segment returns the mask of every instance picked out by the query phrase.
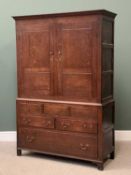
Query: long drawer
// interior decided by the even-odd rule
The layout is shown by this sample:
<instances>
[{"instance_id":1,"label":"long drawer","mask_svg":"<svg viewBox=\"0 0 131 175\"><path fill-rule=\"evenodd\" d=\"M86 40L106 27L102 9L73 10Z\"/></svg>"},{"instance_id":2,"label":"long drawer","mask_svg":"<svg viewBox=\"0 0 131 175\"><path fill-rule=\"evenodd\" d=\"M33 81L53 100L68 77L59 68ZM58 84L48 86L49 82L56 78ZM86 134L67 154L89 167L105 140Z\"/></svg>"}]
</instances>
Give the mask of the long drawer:
<instances>
[{"instance_id":1,"label":"long drawer","mask_svg":"<svg viewBox=\"0 0 131 175\"><path fill-rule=\"evenodd\" d=\"M60 132L56 131L52 131L36 129L19 128L18 133L18 147L21 148L36 150L45 152L49 153L62 154L60 155L74 156L82 158L97 158L97 137L96 135L72 133Z\"/></svg>"}]
</instances>

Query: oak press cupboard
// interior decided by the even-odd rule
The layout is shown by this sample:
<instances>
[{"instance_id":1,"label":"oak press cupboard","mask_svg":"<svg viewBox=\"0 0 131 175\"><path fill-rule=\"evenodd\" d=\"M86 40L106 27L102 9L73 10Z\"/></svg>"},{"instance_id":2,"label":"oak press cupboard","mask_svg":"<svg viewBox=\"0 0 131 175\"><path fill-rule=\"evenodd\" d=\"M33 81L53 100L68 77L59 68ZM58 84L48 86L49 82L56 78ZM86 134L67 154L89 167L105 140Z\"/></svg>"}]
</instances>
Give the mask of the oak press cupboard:
<instances>
[{"instance_id":1,"label":"oak press cupboard","mask_svg":"<svg viewBox=\"0 0 131 175\"><path fill-rule=\"evenodd\" d=\"M23 149L41 153L79 159L94 162L101 171L104 163L107 158L113 159L115 146L114 141L114 101L113 97L114 51L114 19L117 14L104 10L97 10L93 11L73 12L67 13L53 14L26 16L20 16L14 17L16 24L17 58L18 91L17 106L17 155L21 155Z\"/></svg>"}]
</instances>

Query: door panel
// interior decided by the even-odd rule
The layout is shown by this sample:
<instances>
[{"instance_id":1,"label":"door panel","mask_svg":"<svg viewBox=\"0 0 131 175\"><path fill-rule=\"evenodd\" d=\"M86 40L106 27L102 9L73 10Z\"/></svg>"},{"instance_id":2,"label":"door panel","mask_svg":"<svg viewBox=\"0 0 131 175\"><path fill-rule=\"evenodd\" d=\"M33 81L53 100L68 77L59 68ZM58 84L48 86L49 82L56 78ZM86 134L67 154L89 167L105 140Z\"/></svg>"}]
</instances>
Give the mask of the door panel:
<instances>
[{"instance_id":1,"label":"door panel","mask_svg":"<svg viewBox=\"0 0 131 175\"><path fill-rule=\"evenodd\" d=\"M43 26L41 28L40 24L35 26L30 27L23 29L22 30L19 34L20 42L22 43L21 45L22 53L20 57L17 59L20 59L20 66L21 64L20 71L20 75L21 73L20 79L19 97L34 98L45 98L49 96L53 96L54 94L54 86L53 82L54 76L53 72L54 56L54 47L53 28L51 23L47 24L46 22L44 27L44 21L40 22Z\"/></svg>"},{"instance_id":2,"label":"door panel","mask_svg":"<svg viewBox=\"0 0 131 175\"><path fill-rule=\"evenodd\" d=\"M44 30L46 31L38 32L32 32L26 33L26 37L29 37L27 38L28 40L28 45L27 49L29 49L29 54L28 52L29 56L27 62L28 67L33 67L31 68L37 67L41 68L42 67L47 68L47 70L49 69L50 65L50 60L51 59L47 59L48 57L49 58L49 50L50 52L49 39L50 39L49 36L50 34L48 30ZM45 60L42 58L46 58Z\"/></svg>"},{"instance_id":3,"label":"door panel","mask_svg":"<svg viewBox=\"0 0 131 175\"><path fill-rule=\"evenodd\" d=\"M58 92L59 96L67 98L76 100L78 99L90 101L97 101L97 81L96 83L97 66L96 61L98 56L96 46L98 41L97 40L96 23L86 21L81 23L77 18L77 23L74 24L76 25L72 25L71 22L66 24L58 24L57 31L59 38L58 36L58 41L57 45L58 49ZM76 20L74 18L74 20L72 23Z\"/></svg>"},{"instance_id":4,"label":"door panel","mask_svg":"<svg viewBox=\"0 0 131 175\"><path fill-rule=\"evenodd\" d=\"M63 74L63 95L66 96L71 96L84 98L86 95L86 97L88 96L91 100L91 75L81 74Z\"/></svg>"},{"instance_id":5,"label":"door panel","mask_svg":"<svg viewBox=\"0 0 131 175\"><path fill-rule=\"evenodd\" d=\"M63 65L64 71L66 71L68 70L69 72L77 70L76 71L76 73L80 73L78 71L85 73L91 72L91 51L90 53L92 42L90 34L90 29L87 28L65 29L63 27L62 32L63 50L62 52L64 56Z\"/></svg>"},{"instance_id":6,"label":"door panel","mask_svg":"<svg viewBox=\"0 0 131 175\"><path fill-rule=\"evenodd\" d=\"M39 99L42 95L42 97L45 96L49 96L50 94L51 88L51 84L50 80L51 78L51 74L49 73L43 72L37 71L39 72L32 71L28 72L30 71L25 71L25 93L29 95L30 97L37 98L39 97Z\"/></svg>"}]
</instances>

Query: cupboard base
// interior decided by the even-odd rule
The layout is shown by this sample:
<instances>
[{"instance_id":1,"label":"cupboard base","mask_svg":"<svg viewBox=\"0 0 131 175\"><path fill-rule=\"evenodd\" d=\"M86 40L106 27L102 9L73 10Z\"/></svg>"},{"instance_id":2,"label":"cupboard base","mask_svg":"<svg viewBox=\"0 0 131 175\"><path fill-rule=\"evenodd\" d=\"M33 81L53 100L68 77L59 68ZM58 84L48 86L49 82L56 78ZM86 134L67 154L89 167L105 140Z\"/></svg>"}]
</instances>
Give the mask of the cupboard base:
<instances>
[{"instance_id":1,"label":"cupboard base","mask_svg":"<svg viewBox=\"0 0 131 175\"><path fill-rule=\"evenodd\" d=\"M52 156L59 157L60 157L64 159L65 158L75 160L80 160L84 162L87 161L85 162L90 162L94 164L95 164L99 171L100 169L101 171L104 170L104 164L107 160L108 162L109 157L107 155L107 159L106 159L103 161L102 162L98 160L94 160L90 159L81 158L73 156L70 156L58 154L47 152L37 150L33 150L26 148L18 148L17 151L17 156L21 156L22 154L22 150L33 152L38 153L49 156L54 157ZM110 156L113 155L114 155L114 150L110 155ZM115 158L114 156L113 158ZM111 157L110 158L111 160Z\"/></svg>"}]
</instances>

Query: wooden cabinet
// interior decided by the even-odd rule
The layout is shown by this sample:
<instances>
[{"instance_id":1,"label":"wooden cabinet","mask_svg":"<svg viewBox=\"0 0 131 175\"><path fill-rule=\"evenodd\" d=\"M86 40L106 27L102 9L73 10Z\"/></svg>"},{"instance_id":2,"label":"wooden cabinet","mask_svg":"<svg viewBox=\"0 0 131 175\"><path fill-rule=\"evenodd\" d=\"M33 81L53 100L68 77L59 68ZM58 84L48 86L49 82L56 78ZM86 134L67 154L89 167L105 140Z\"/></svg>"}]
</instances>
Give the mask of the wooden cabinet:
<instances>
[{"instance_id":1,"label":"wooden cabinet","mask_svg":"<svg viewBox=\"0 0 131 175\"><path fill-rule=\"evenodd\" d=\"M104 10L98 10L94 11L90 11L67 13L29 16L22 16L14 17L16 24L17 53L18 87L17 110L17 152L19 156L22 149L26 149L41 152L48 154L63 156L92 161L96 163L99 169L103 169L104 160L108 157L114 158L114 101L113 97L114 51L114 19L117 14Z\"/></svg>"}]
</instances>

